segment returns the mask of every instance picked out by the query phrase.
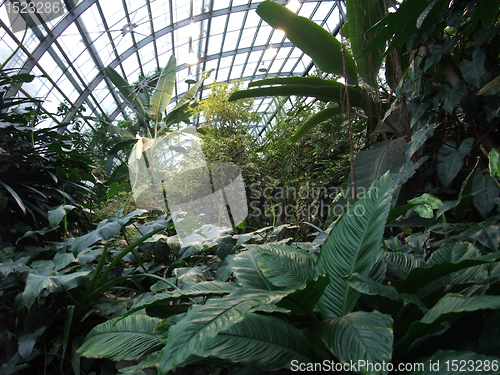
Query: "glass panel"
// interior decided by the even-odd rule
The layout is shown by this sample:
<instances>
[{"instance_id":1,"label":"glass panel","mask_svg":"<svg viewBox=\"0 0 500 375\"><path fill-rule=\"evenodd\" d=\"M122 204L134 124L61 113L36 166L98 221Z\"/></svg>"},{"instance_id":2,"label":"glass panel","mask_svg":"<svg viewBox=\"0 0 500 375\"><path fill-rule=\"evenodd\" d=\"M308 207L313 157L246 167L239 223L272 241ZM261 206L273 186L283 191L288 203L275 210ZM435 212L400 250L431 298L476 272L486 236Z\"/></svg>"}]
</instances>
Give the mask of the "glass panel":
<instances>
[{"instance_id":1,"label":"glass panel","mask_svg":"<svg viewBox=\"0 0 500 375\"><path fill-rule=\"evenodd\" d=\"M211 36L224 32L227 16L228 15L221 15L223 16L218 16L213 18L211 24L211 31L210 29Z\"/></svg>"},{"instance_id":2,"label":"glass panel","mask_svg":"<svg viewBox=\"0 0 500 375\"><path fill-rule=\"evenodd\" d=\"M210 55L214 55L220 53L221 48L223 39L223 34L218 34L220 35L212 35L209 40L207 53L210 57Z\"/></svg>"},{"instance_id":3,"label":"glass panel","mask_svg":"<svg viewBox=\"0 0 500 375\"><path fill-rule=\"evenodd\" d=\"M85 46L81 40L81 36L77 28L73 23L58 37L58 42L64 47L65 51L69 58L73 61L85 50Z\"/></svg>"},{"instance_id":4,"label":"glass panel","mask_svg":"<svg viewBox=\"0 0 500 375\"><path fill-rule=\"evenodd\" d=\"M228 8L230 4L230 0L216 0L218 1L214 1L214 4L213 9L216 10L227 8Z\"/></svg>"},{"instance_id":5,"label":"glass panel","mask_svg":"<svg viewBox=\"0 0 500 375\"><path fill-rule=\"evenodd\" d=\"M298 14L301 16L308 18L310 18L310 16L316 5L316 3L302 3L302 7L300 9Z\"/></svg>"},{"instance_id":6,"label":"glass panel","mask_svg":"<svg viewBox=\"0 0 500 375\"><path fill-rule=\"evenodd\" d=\"M236 13L231 13L230 15L228 27L227 31L233 31L237 30L238 32L240 31L242 26L243 26L244 20L245 12L238 12Z\"/></svg>"},{"instance_id":7,"label":"glass panel","mask_svg":"<svg viewBox=\"0 0 500 375\"><path fill-rule=\"evenodd\" d=\"M231 51L232 50L236 49L237 40L240 32L238 31L227 32L226 35L226 39L225 37L223 52Z\"/></svg>"}]
</instances>

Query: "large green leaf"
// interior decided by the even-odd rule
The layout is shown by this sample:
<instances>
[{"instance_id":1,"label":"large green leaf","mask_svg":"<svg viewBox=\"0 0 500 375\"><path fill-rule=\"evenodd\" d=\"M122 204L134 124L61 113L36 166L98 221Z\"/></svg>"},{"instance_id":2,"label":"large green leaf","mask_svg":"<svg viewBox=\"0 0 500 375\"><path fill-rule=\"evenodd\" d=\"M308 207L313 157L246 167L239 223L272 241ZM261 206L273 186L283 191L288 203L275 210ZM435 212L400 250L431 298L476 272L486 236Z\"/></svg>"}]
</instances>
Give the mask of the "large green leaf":
<instances>
[{"instance_id":1,"label":"large green leaf","mask_svg":"<svg viewBox=\"0 0 500 375\"><path fill-rule=\"evenodd\" d=\"M456 143L452 141L448 142L444 145L442 147L438 153L438 175L443 185L447 186L459 172L463 165L465 156L468 155L474 142L474 138L466 138L458 148L456 147Z\"/></svg>"},{"instance_id":2,"label":"large green leaf","mask_svg":"<svg viewBox=\"0 0 500 375\"><path fill-rule=\"evenodd\" d=\"M72 246L72 251L75 256L82 251L86 249L99 240L107 240L111 238L126 225L135 217L141 215L144 211L137 209L122 217L123 211L121 210L99 223L97 229L84 235L74 239Z\"/></svg>"},{"instance_id":3,"label":"large green leaf","mask_svg":"<svg viewBox=\"0 0 500 375\"><path fill-rule=\"evenodd\" d=\"M204 305L192 306L183 319L169 329L166 344L162 351L161 359L159 365L159 374L165 374L173 368L183 363L192 355L200 351L219 333L227 330L244 319L252 308L262 305L275 304L285 296L287 292L270 292L258 290L236 288L230 295L220 299L210 300Z\"/></svg>"},{"instance_id":4,"label":"large green leaf","mask_svg":"<svg viewBox=\"0 0 500 375\"><path fill-rule=\"evenodd\" d=\"M488 263L494 262L500 259L500 252L492 253L482 256L471 257L469 252L475 253L474 247L466 243L456 245L455 249L441 250L443 258L440 262L430 264L426 264L422 267L416 268L409 273L407 278L400 280L396 280L393 284L400 292L411 293L415 293L421 288L430 283L454 272L462 270L466 268ZM445 254L449 255L447 260ZM436 256L441 257L441 255Z\"/></svg>"},{"instance_id":5,"label":"large green leaf","mask_svg":"<svg viewBox=\"0 0 500 375\"><path fill-rule=\"evenodd\" d=\"M54 227L58 225L67 213L77 207L70 205L60 205L48 212L48 218L51 226Z\"/></svg>"},{"instance_id":6,"label":"large green leaf","mask_svg":"<svg viewBox=\"0 0 500 375\"><path fill-rule=\"evenodd\" d=\"M465 59L461 62L459 66L463 77L466 82L476 87L481 87L482 77L485 71L485 66L486 52L482 48L478 47L474 50L472 57L474 59L471 61Z\"/></svg>"},{"instance_id":7,"label":"large green leaf","mask_svg":"<svg viewBox=\"0 0 500 375\"><path fill-rule=\"evenodd\" d=\"M345 56L345 70L348 78L351 84L357 85L357 68L353 58L346 49L343 56L341 43L331 34L320 26L307 18L299 16L285 7L277 3L268 0L259 4L256 11L263 19L275 29L279 29L284 31L288 39L305 53L310 56L320 69L325 72L344 76L344 68L343 59Z\"/></svg>"},{"instance_id":8,"label":"large green leaf","mask_svg":"<svg viewBox=\"0 0 500 375\"><path fill-rule=\"evenodd\" d=\"M424 260L420 257L402 252L386 252L386 260L388 264L388 268L392 273L398 277L402 278L406 278L411 271L417 268L421 267L425 267L426 264Z\"/></svg>"},{"instance_id":9,"label":"large green leaf","mask_svg":"<svg viewBox=\"0 0 500 375\"><path fill-rule=\"evenodd\" d=\"M293 292L282 299L278 304L279 307L291 310L298 315L312 315L317 303L323 294L325 289L329 283L329 279L328 276L319 276L315 279L310 279L306 280L305 284Z\"/></svg>"},{"instance_id":10,"label":"large green leaf","mask_svg":"<svg viewBox=\"0 0 500 375\"><path fill-rule=\"evenodd\" d=\"M221 296L229 294L234 288L233 283L222 282L218 281L211 281L209 282L201 282L190 284L185 288L153 294L145 293L138 297L129 311L123 316L125 317L134 313L142 309L162 303L182 299L206 296Z\"/></svg>"},{"instance_id":11,"label":"large green leaf","mask_svg":"<svg viewBox=\"0 0 500 375\"><path fill-rule=\"evenodd\" d=\"M110 66L106 66L105 71L107 76L119 91L123 99L129 108L133 110L137 114L139 122L142 124L145 124L145 119L146 115L144 107L139 97L133 87Z\"/></svg>"},{"instance_id":12,"label":"large green leaf","mask_svg":"<svg viewBox=\"0 0 500 375\"><path fill-rule=\"evenodd\" d=\"M329 107L321 111L314 115L303 124L301 126L295 133L292 137L289 138L289 141L293 142L297 142L301 139L308 133L317 125L325 121L330 119L335 116L342 114L342 109L339 105L334 107Z\"/></svg>"},{"instance_id":13,"label":"large green leaf","mask_svg":"<svg viewBox=\"0 0 500 375\"><path fill-rule=\"evenodd\" d=\"M421 320L422 323L430 324L438 320L447 318L451 314L487 309L500 309L500 296L487 295L468 297L458 294L452 294L450 293L441 298L424 316Z\"/></svg>"},{"instance_id":14,"label":"large green leaf","mask_svg":"<svg viewBox=\"0 0 500 375\"><path fill-rule=\"evenodd\" d=\"M345 106L346 92L346 86L339 82L331 80L327 80L316 77L286 77L284 78L271 78L252 82L247 86L251 89L237 91L230 96L229 100L232 101L245 98L271 96L288 96L292 95L301 96L314 97L323 101L332 101ZM351 106L356 106L365 109L371 108L373 110L378 110L380 106L370 100L364 90L358 87L354 87L348 86L347 89ZM254 88L260 86L271 86L265 87Z\"/></svg>"},{"instance_id":15,"label":"large green leaf","mask_svg":"<svg viewBox=\"0 0 500 375\"><path fill-rule=\"evenodd\" d=\"M494 178L489 175L489 172L483 175L480 170L474 178L472 185L473 199L474 204L477 209L484 217L488 216L495 206L492 203L495 198L498 197L500 190Z\"/></svg>"},{"instance_id":16,"label":"large green leaf","mask_svg":"<svg viewBox=\"0 0 500 375\"><path fill-rule=\"evenodd\" d=\"M450 273L427 284L417 292L420 296L424 296L436 289L456 285L465 284L470 282L484 280L488 278L488 271L481 263L480 265L469 267ZM481 252L476 247L469 243L462 243L457 246L444 248L438 250L433 253L426 263L429 265L436 265L445 262L454 263L458 263L463 260L468 259L473 259L481 256Z\"/></svg>"},{"instance_id":17,"label":"large green leaf","mask_svg":"<svg viewBox=\"0 0 500 375\"><path fill-rule=\"evenodd\" d=\"M114 361L125 360L137 360L145 354L160 348L162 344L158 338L153 334L153 330L162 320L158 318L154 318L144 315L132 315L120 320L114 319L108 321L93 328L87 336L84 342L77 352L81 355L87 357L92 357L107 358Z\"/></svg>"},{"instance_id":18,"label":"large green leaf","mask_svg":"<svg viewBox=\"0 0 500 375\"><path fill-rule=\"evenodd\" d=\"M385 222L389 212L394 187L391 175L388 173L375 181L367 193L355 201L341 217L333 228L321 250L316 267L317 274L328 274L330 282L318 304L320 311L324 318L328 318L342 316L352 311L360 294L350 287L344 277L356 272L364 276L368 276L370 271L374 265L378 255L385 226Z\"/></svg>"},{"instance_id":19,"label":"large green leaf","mask_svg":"<svg viewBox=\"0 0 500 375\"><path fill-rule=\"evenodd\" d=\"M233 260L233 272L237 280L242 286L246 288L268 290L275 290L278 288L268 280L259 267L258 260L261 255L261 252L254 250L239 253Z\"/></svg>"},{"instance_id":20,"label":"large green leaf","mask_svg":"<svg viewBox=\"0 0 500 375\"><path fill-rule=\"evenodd\" d=\"M395 13L390 13L383 19L373 26L370 31L376 34L365 47L361 55L383 48L385 52L382 57L384 57L393 49L404 44L413 33L417 31L417 21L419 17L426 9L431 0L408 0L401 3L399 7ZM387 41L393 39L387 49Z\"/></svg>"},{"instance_id":21,"label":"large green leaf","mask_svg":"<svg viewBox=\"0 0 500 375\"><path fill-rule=\"evenodd\" d=\"M165 110L170 102L175 84L177 66L175 56L172 55L164 69L162 71L159 78L154 92L150 100L150 105L151 118L157 122L161 119L163 111Z\"/></svg>"},{"instance_id":22,"label":"large green leaf","mask_svg":"<svg viewBox=\"0 0 500 375\"><path fill-rule=\"evenodd\" d=\"M270 243L260 245L250 245L252 244L245 245L245 248L261 252L266 253L276 254L281 256L285 256L297 262L305 263L311 266L315 265L317 258L314 254L312 254L307 251L293 246L276 244Z\"/></svg>"},{"instance_id":23,"label":"large green leaf","mask_svg":"<svg viewBox=\"0 0 500 375\"><path fill-rule=\"evenodd\" d=\"M361 57L358 57L363 49L374 36L375 34L368 31L373 25L385 16L384 5L383 0L347 0L346 3L349 37L354 56L357 62L359 73L365 82L369 84L376 89L377 87L377 78L382 62L381 56L385 49L380 47L373 51Z\"/></svg>"},{"instance_id":24,"label":"large green leaf","mask_svg":"<svg viewBox=\"0 0 500 375\"><path fill-rule=\"evenodd\" d=\"M59 275L55 273L52 275L47 275L31 273L27 277L25 289L22 295L25 304L29 309L35 300L44 290L51 293L62 287L67 290L71 289L84 283L87 281L87 276L91 271L80 271L64 275Z\"/></svg>"},{"instance_id":25,"label":"large green leaf","mask_svg":"<svg viewBox=\"0 0 500 375\"><path fill-rule=\"evenodd\" d=\"M288 289L295 289L303 285L307 279L311 279L314 274L314 269L306 263L301 263L284 256L280 256L275 254L263 253L258 260L258 264L264 276L273 284L278 287Z\"/></svg>"},{"instance_id":26,"label":"large green leaf","mask_svg":"<svg viewBox=\"0 0 500 375\"><path fill-rule=\"evenodd\" d=\"M364 374L387 374L387 370L383 371L382 365L378 372L366 365L391 361L393 341L393 336L392 327L393 323L391 317L377 312L359 312L355 312L320 323L313 328L313 332L317 334L325 343L327 347L331 350L335 357L345 364L352 364L351 370L355 372L360 372Z\"/></svg>"},{"instance_id":27,"label":"large green leaf","mask_svg":"<svg viewBox=\"0 0 500 375\"><path fill-rule=\"evenodd\" d=\"M202 357L217 357L232 362L248 364L265 371L272 371L284 368L290 368L292 360L302 363L314 362L314 351L306 339L302 331L283 320L269 315L262 315L250 312L244 320L236 324L227 330L220 333L201 351L196 354Z\"/></svg>"},{"instance_id":28,"label":"large green leaf","mask_svg":"<svg viewBox=\"0 0 500 375\"><path fill-rule=\"evenodd\" d=\"M435 354L428 358L418 358L413 365L414 370L406 374L409 375L451 375L476 374L499 374L500 365L500 360L496 357L483 355L468 351L446 351L439 350Z\"/></svg>"}]
</instances>

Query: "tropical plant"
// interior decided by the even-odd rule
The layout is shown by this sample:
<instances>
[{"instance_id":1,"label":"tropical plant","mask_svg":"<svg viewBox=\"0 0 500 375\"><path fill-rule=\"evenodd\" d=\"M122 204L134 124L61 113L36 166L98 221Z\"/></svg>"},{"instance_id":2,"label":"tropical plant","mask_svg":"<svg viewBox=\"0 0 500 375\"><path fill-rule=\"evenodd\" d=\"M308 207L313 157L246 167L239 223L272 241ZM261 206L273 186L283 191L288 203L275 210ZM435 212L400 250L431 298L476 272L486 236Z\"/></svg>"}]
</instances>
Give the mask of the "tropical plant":
<instances>
[{"instance_id":1,"label":"tropical plant","mask_svg":"<svg viewBox=\"0 0 500 375\"><path fill-rule=\"evenodd\" d=\"M318 255L306 250L308 245L297 243L294 247L284 243L256 245L246 244L227 259L218 270L214 281L198 278L182 279L181 289L169 288L141 295L123 316L95 327L88 335L79 352L86 357L104 357L115 361L127 359L139 364L120 370L124 373L156 368L161 375L174 368L189 364L205 367L255 367L259 372L283 369L318 370L311 364L323 362L322 369L371 374L386 374L391 370L407 369L407 373L449 373L449 367L462 361L475 368L488 363L487 373L497 373L499 362L497 355L498 337L494 338L498 328L496 309L500 309L500 299L496 294L499 260L498 239L492 244L472 225L443 241L430 236L447 228L439 224L406 239L406 245L399 243L396 237L385 241L385 250L381 246L387 221L396 214L390 210L395 185L389 173L381 178L341 216L329 234ZM457 342L453 335L462 331L462 322L487 316L488 325L474 324L467 339ZM493 230L499 218L479 225L486 230ZM180 313L166 311L174 300L174 306L184 306ZM188 268L177 274L188 275L197 272L196 268ZM439 361L438 369L429 367Z\"/></svg>"},{"instance_id":2,"label":"tropical plant","mask_svg":"<svg viewBox=\"0 0 500 375\"><path fill-rule=\"evenodd\" d=\"M83 209L88 204L93 193L87 185L95 180L91 174L92 162L85 155L72 147L72 134L60 135L56 129L37 126L45 117L39 114L39 103L14 95L10 90L17 84L33 80L34 76L27 74L16 74L12 71L4 72L0 81L0 226L0 242L5 245L14 243L28 231L42 230L43 227L49 227L49 218L46 213L56 206L63 204L72 205L76 210L69 215L67 224L63 231L59 231L58 236L65 236L68 230L76 230L89 224Z\"/></svg>"},{"instance_id":3,"label":"tropical plant","mask_svg":"<svg viewBox=\"0 0 500 375\"><path fill-rule=\"evenodd\" d=\"M5 349L1 354L2 374L25 370L31 372L41 369L51 372L80 373L82 369L93 362L81 363L75 352L80 340L87 332L86 325L99 323L120 312L127 303L126 298L136 293L141 293L153 283L166 280L155 274L154 242L149 242L154 235L168 227L170 221L160 218L138 229L139 236L130 239L126 234L126 227L136 222L143 215L143 210L136 210L125 216L121 210L99 224L95 230L76 238L67 239L63 242L49 242L46 234L64 223L67 215L74 207L67 204L47 212L51 227L29 233L24 236L37 235L45 239L43 246L17 246L15 253L2 248L0 270L2 277L0 285L0 304L2 308L2 345ZM124 234L123 240L117 241L116 234Z\"/></svg>"}]
</instances>

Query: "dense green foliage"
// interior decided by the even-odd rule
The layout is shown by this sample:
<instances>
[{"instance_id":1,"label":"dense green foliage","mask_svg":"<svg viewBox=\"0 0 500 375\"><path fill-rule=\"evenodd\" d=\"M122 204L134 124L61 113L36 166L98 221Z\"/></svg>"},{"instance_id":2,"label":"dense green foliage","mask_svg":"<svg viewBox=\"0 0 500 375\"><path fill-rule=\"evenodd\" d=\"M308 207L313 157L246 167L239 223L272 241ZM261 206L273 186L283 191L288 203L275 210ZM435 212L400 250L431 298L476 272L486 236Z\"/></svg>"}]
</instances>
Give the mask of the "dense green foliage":
<instances>
[{"instance_id":1,"label":"dense green foliage","mask_svg":"<svg viewBox=\"0 0 500 375\"><path fill-rule=\"evenodd\" d=\"M321 27L268 0L258 5L257 12L270 26L283 28L288 38L310 56L322 71L336 76L277 78L252 83L248 90L234 91L227 85L214 85L214 93L234 100L263 95L300 95L318 99L280 114L275 126L258 142L248 136L246 102L222 101L219 108L202 101L196 110L208 121L199 131L208 163L233 162L243 170L250 209L247 225L229 229L206 224L181 241L169 215L151 217L147 211L115 212L85 230L86 220L72 216L89 205L90 196L106 201L128 186L108 183L103 194L90 174L92 164L78 148L71 149L72 134L59 135L57 148L48 136L50 130L36 129L36 111L17 112L20 104L36 105L8 95L7 83L30 78L13 74L3 82L0 151L0 211L2 215L0 279L1 373L72 373L187 374L202 373L249 374L306 372L439 374L500 373L500 159L498 131L500 100L499 0L403 0L390 13L383 0L346 0L349 21L344 31L349 36L353 55ZM127 98L142 131L129 161L140 160L144 145L168 127L169 116L162 115L169 101L152 93L149 105L138 96ZM173 67L170 62L154 87L171 87ZM127 96L124 79L114 74L113 82ZM320 203L329 209L324 215L307 211ZM26 215L29 228L19 228L18 215ZM39 178L24 180L26 169ZM122 127L110 127L115 133L124 134ZM81 181L93 181L93 191ZM229 119L218 115L234 110ZM69 236L70 222L76 226ZM189 99L181 107L187 111ZM312 34L316 43L307 42Z\"/></svg>"}]
</instances>

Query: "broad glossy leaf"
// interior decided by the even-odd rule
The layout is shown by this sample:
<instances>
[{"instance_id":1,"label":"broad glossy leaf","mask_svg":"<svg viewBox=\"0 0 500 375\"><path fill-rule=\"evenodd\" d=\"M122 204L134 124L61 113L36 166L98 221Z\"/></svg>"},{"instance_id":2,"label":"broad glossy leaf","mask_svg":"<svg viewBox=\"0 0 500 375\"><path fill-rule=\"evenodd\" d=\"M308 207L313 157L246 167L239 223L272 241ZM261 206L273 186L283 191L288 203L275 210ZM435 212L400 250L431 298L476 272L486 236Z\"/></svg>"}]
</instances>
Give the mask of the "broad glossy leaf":
<instances>
[{"instance_id":1,"label":"broad glossy leaf","mask_svg":"<svg viewBox=\"0 0 500 375\"><path fill-rule=\"evenodd\" d=\"M303 285L307 279L311 279L314 275L314 271L313 267L306 263L301 263L284 256L280 256L275 254L263 253L258 259L258 265L264 275L271 283L280 288L295 289Z\"/></svg>"},{"instance_id":2,"label":"broad glossy leaf","mask_svg":"<svg viewBox=\"0 0 500 375\"><path fill-rule=\"evenodd\" d=\"M421 320L422 323L428 324L440 319L445 319L450 314L454 314L464 312L468 312L486 309L500 309L500 296L492 295L487 295L468 297L458 294L449 293L440 299L424 316Z\"/></svg>"},{"instance_id":3,"label":"broad glossy leaf","mask_svg":"<svg viewBox=\"0 0 500 375\"><path fill-rule=\"evenodd\" d=\"M124 316L125 317L134 313L140 310L160 303L183 299L205 296L221 296L229 294L235 287L234 283L230 283L217 281L212 281L208 282L200 282L188 285L185 289L175 289L171 291L167 291L154 294L144 293L135 300L133 305L130 309Z\"/></svg>"},{"instance_id":4,"label":"broad glossy leaf","mask_svg":"<svg viewBox=\"0 0 500 375\"><path fill-rule=\"evenodd\" d=\"M300 96L315 97L320 100L329 102L331 101L342 104L345 99L346 86L339 82L330 80L326 80L316 77L288 77L284 78L271 78L253 82L248 85L249 89L237 91L230 96L229 101L253 97L272 96L286 96L295 95ZM349 95L350 104L364 109L371 108L376 111L381 106L371 101L367 95L361 88L348 86L347 88ZM272 85L274 85L269 87L258 87Z\"/></svg>"},{"instance_id":5,"label":"broad glossy leaf","mask_svg":"<svg viewBox=\"0 0 500 375\"><path fill-rule=\"evenodd\" d=\"M440 209L443 203L440 199L427 193L425 193L418 197L412 199L407 202L412 205L415 212L420 216L424 218L433 218L434 215L433 210Z\"/></svg>"},{"instance_id":6,"label":"broad glossy leaf","mask_svg":"<svg viewBox=\"0 0 500 375\"><path fill-rule=\"evenodd\" d=\"M283 30L287 38L297 47L310 56L320 69L325 72L344 76L344 69L342 49L341 43L331 34L328 31L307 18L299 16L285 7L277 3L268 0L259 4L256 11L272 28ZM345 68L347 76L351 84L357 85L357 67L352 57L347 50L344 53L346 64Z\"/></svg>"},{"instance_id":7,"label":"broad glossy leaf","mask_svg":"<svg viewBox=\"0 0 500 375\"><path fill-rule=\"evenodd\" d=\"M485 65L486 52L481 48L479 47L474 50L472 58L474 59L471 61L464 59L460 64L460 69L463 77L466 82L473 86L477 87L481 87L481 83L482 77L485 71Z\"/></svg>"},{"instance_id":8,"label":"broad glossy leaf","mask_svg":"<svg viewBox=\"0 0 500 375\"><path fill-rule=\"evenodd\" d=\"M220 299L209 300L205 305L192 306L183 319L169 329L166 344L162 351L159 367L159 374L164 375L173 368L184 363L192 355L205 348L208 343L220 333L227 330L244 319L251 309L260 305L275 304L285 296L287 292L272 292L237 288L229 295Z\"/></svg>"},{"instance_id":9,"label":"broad glossy leaf","mask_svg":"<svg viewBox=\"0 0 500 375\"><path fill-rule=\"evenodd\" d=\"M487 217L494 207L492 203L493 199L499 196L500 190L498 186L492 177L487 173L483 175L479 170L474 179L472 185L473 201L474 205L483 216Z\"/></svg>"},{"instance_id":10,"label":"broad glossy leaf","mask_svg":"<svg viewBox=\"0 0 500 375\"><path fill-rule=\"evenodd\" d=\"M462 243L451 249L443 249L442 252L437 254L435 260L440 259L440 261L433 264L425 264L425 266L414 269L409 273L408 277L402 280L396 280L393 284L400 292L411 293L415 293L421 288L430 283L452 273L471 267L483 264L494 262L500 259L500 252L492 253L482 256L470 257L470 252L475 253L475 248L470 244L466 243Z\"/></svg>"},{"instance_id":11,"label":"broad glossy leaf","mask_svg":"<svg viewBox=\"0 0 500 375\"><path fill-rule=\"evenodd\" d=\"M447 186L459 172L463 165L464 159L469 153L473 144L474 140L473 138L467 138L462 143L458 149L456 143L452 141L448 142L444 145L443 145L438 153L438 175L444 187Z\"/></svg>"},{"instance_id":12,"label":"broad glossy leaf","mask_svg":"<svg viewBox=\"0 0 500 375\"><path fill-rule=\"evenodd\" d=\"M12 259L8 259L4 261L0 262L0 273L5 277L9 275L11 273L15 271L27 270L31 269L27 266L28 261L30 260L30 256L25 256L27 257L22 257L14 261Z\"/></svg>"},{"instance_id":13,"label":"broad glossy leaf","mask_svg":"<svg viewBox=\"0 0 500 375\"><path fill-rule=\"evenodd\" d=\"M245 248L261 252L267 252L272 254L276 254L281 256L285 256L297 262L309 264L310 266L314 266L316 262L317 258L316 256L303 249L287 245L280 245L273 243L269 243L261 245L245 245Z\"/></svg>"},{"instance_id":14,"label":"broad glossy leaf","mask_svg":"<svg viewBox=\"0 0 500 375\"><path fill-rule=\"evenodd\" d=\"M113 319L108 321L93 328L87 336L84 342L77 352L81 355L86 357L101 358L107 358L114 361L125 360L136 360L144 355L157 349L163 345L160 341L153 333L153 329L162 321L158 318L154 318L144 315L134 315L121 319Z\"/></svg>"},{"instance_id":15,"label":"broad glossy leaf","mask_svg":"<svg viewBox=\"0 0 500 375\"><path fill-rule=\"evenodd\" d=\"M252 250L239 253L233 260L233 272L237 280L242 286L246 288L267 290L270 291L275 290L278 288L268 280L259 267L258 260L261 255L260 251Z\"/></svg>"},{"instance_id":16,"label":"broad glossy leaf","mask_svg":"<svg viewBox=\"0 0 500 375\"><path fill-rule=\"evenodd\" d=\"M196 354L202 357L217 357L231 362L248 364L265 371L272 371L284 368L290 368L292 360L296 360L300 363L314 362L314 351L301 330L281 319L268 315L249 313L245 319L220 333L201 351Z\"/></svg>"},{"instance_id":17,"label":"broad glossy leaf","mask_svg":"<svg viewBox=\"0 0 500 375\"><path fill-rule=\"evenodd\" d=\"M317 303L323 294L325 289L329 283L329 279L328 276L319 276L314 279L309 279L299 288L292 293L283 298L278 304L278 306L291 310L298 315L312 314L314 311Z\"/></svg>"},{"instance_id":18,"label":"broad glossy leaf","mask_svg":"<svg viewBox=\"0 0 500 375\"><path fill-rule=\"evenodd\" d=\"M75 239L72 244L72 251L75 256L95 243L100 240L108 240L121 230L122 227L129 224L129 221L133 218L143 214L143 210L137 209L124 216L120 217L124 212L121 210L111 216L111 217L100 222L97 229L82 236Z\"/></svg>"},{"instance_id":19,"label":"broad glossy leaf","mask_svg":"<svg viewBox=\"0 0 500 375\"><path fill-rule=\"evenodd\" d=\"M375 50L378 48L382 48L386 51L382 57L385 57L392 49L401 45L406 41L405 39L417 31L416 23L418 18L427 7L430 0L425 1L419 0L410 0L401 3L399 7L395 13L390 13L383 19L372 27L371 31L375 32L376 34L367 45L362 52L362 55ZM397 34L401 37L396 40L396 43L392 42L387 50L386 49L388 40L392 39Z\"/></svg>"},{"instance_id":20,"label":"broad glossy leaf","mask_svg":"<svg viewBox=\"0 0 500 375\"><path fill-rule=\"evenodd\" d=\"M47 327L43 326L38 328L35 332L25 334L19 337L18 342L18 352L24 359L28 359L32 352L37 340L45 331Z\"/></svg>"},{"instance_id":21,"label":"broad glossy leaf","mask_svg":"<svg viewBox=\"0 0 500 375\"><path fill-rule=\"evenodd\" d=\"M161 119L163 111L165 110L170 102L175 84L177 66L175 56L172 55L167 64L160 74L155 90L150 100L150 107L151 117L154 121L158 121Z\"/></svg>"},{"instance_id":22,"label":"broad glossy leaf","mask_svg":"<svg viewBox=\"0 0 500 375\"><path fill-rule=\"evenodd\" d=\"M40 295L42 291L47 290L49 294L63 286L68 290L73 288L86 282L87 280L86 276L91 272L89 271L81 271L63 275L57 275L49 276L31 273L27 277L25 289L22 295L26 307L30 308L36 298Z\"/></svg>"},{"instance_id":23,"label":"broad glossy leaf","mask_svg":"<svg viewBox=\"0 0 500 375\"><path fill-rule=\"evenodd\" d=\"M54 227L58 225L67 213L77 207L70 205L61 205L48 212L48 218L51 226Z\"/></svg>"},{"instance_id":24,"label":"broad glossy leaf","mask_svg":"<svg viewBox=\"0 0 500 375\"><path fill-rule=\"evenodd\" d=\"M453 88L447 85L443 86L440 96L443 103L443 109L451 114L454 112L460 102L463 98L466 93L467 87L466 89L465 81L458 81Z\"/></svg>"},{"instance_id":25,"label":"broad glossy leaf","mask_svg":"<svg viewBox=\"0 0 500 375\"><path fill-rule=\"evenodd\" d=\"M321 313L324 318L342 316L352 311L360 294L350 287L344 277L356 272L367 277L375 263L378 255L385 226L385 222L389 212L393 191L393 181L389 172L375 181L367 193L355 201L341 217L333 228L321 250L316 267L317 274L325 274L329 276L330 282L318 304Z\"/></svg>"},{"instance_id":26,"label":"broad glossy leaf","mask_svg":"<svg viewBox=\"0 0 500 375\"><path fill-rule=\"evenodd\" d=\"M335 357L339 359L342 363L349 364L354 363L359 364L359 361L365 361L365 363L387 363L391 362L393 339L393 334L392 330L393 322L391 317L377 312L363 312L355 312L320 323L313 328L313 332L320 337L331 351ZM361 372L365 374L387 374L387 371L370 371L365 368L352 369L357 372Z\"/></svg>"},{"instance_id":27,"label":"broad glossy leaf","mask_svg":"<svg viewBox=\"0 0 500 375\"><path fill-rule=\"evenodd\" d=\"M421 128L412 134L411 141L406 144L405 148L405 152L406 162L411 161L411 157L422 147L426 140L432 138L433 134L434 134L434 130L437 124L432 124Z\"/></svg>"},{"instance_id":28,"label":"broad glossy leaf","mask_svg":"<svg viewBox=\"0 0 500 375\"><path fill-rule=\"evenodd\" d=\"M426 358L418 358L415 362L418 366L414 366L415 370L407 374L409 375L451 375L476 374L498 374L500 360L496 357L483 355L468 351L448 351L439 350L433 356Z\"/></svg>"},{"instance_id":29,"label":"broad glossy leaf","mask_svg":"<svg viewBox=\"0 0 500 375\"><path fill-rule=\"evenodd\" d=\"M334 107L329 107L321 111L314 115L303 124L301 126L289 140L291 142L296 142L303 138L306 134L310 132L315 126L335 116L342 114L342 109L339 105Z\"/></svg>"}]
</instances>

